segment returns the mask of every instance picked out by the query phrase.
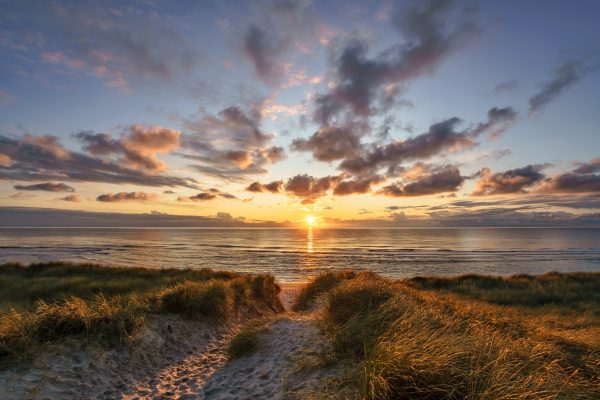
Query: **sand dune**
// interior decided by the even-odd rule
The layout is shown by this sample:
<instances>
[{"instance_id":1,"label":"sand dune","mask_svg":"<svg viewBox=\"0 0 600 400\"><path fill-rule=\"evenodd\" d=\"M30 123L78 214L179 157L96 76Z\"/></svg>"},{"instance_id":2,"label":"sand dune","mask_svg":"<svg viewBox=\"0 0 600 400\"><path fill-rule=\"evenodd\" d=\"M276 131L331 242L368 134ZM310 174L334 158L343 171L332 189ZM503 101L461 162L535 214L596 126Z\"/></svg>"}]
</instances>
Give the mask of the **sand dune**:
<instances>
[{"instance_id":1,"label":"sand dune","mask_svg":"<svg viewBox=\"0 0 600 400\"><path fill-rule=\"evenodd\" d=\"M332 372L298 368L315 360L325 343L317 327L313 316L288 312L273 320L260 336L261 346L255 354L227 362L226 345L240 325L220 326L203 322L187 320L171 315L161 315L150 320L134 343L125 349L107 351L100 349L83 348L81 343L74 340L48 349L25 370L8 370L0 372L0 398L5 399L142 399L149 398L172 399L281 399L297 397L318 379L325 377ZM288 309L297 291L297 286L285 285L281 296Z\"/></svg>"}]
</instances>

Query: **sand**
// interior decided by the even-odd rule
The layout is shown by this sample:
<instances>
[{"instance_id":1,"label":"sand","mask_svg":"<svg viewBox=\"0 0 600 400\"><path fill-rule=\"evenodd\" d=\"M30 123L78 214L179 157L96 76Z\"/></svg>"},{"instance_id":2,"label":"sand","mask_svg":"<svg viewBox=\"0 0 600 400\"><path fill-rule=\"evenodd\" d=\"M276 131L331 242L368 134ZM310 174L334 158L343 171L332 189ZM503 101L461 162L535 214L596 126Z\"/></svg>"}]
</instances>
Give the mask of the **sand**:
<instances>
[{"instance_id":1,"label":"sand","mask_svg":"<svg viewBox=\"0 0 600 400\"><path fill-rule=\"evenodd\" d=\"M301 283L278 283L282 290L279 295L281 301L283 305L285 310L290 311L296 297L299 293L301 288L304 285Z\"/></svg>"},{"instance_id":2,"label":"sand","mask_svg":"<svg viewBox=\"0 0 600 400\"><path fill-rule=\"evenodd\" d=\"M152 318L133 343L127 347L108 351L83 345L81 341L73 340L60 345L49 347L26 368L0 371L0 399L7 399L191 399L287 399L304 397L302 393L312 390L316 382L337 374L319 366L319 356L327 345L317 326L314 315L286 311L272 321L259 337L261 344L259 350L254 354L228 362L225 351L228 342L240 325L232 324L225 326L183 319L173 315L162 315ZM298 290L298 285L285 284L281 295L282 301L288 311Z\"/></svg>"}]
</instances>

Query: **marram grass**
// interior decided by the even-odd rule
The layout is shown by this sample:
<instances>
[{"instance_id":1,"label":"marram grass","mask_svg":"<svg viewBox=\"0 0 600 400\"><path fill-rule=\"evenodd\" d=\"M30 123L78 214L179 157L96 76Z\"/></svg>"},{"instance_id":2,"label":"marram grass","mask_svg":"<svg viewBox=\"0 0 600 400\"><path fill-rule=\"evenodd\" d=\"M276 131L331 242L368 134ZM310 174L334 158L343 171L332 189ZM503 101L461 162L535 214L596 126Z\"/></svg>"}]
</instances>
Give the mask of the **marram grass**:
<instances>
[{"instance_id":1,"label":"marram grass","mask_svg":"<svg viewBox=\"0 0 600 400\"><path fill-rule=\"evenodd\" d=\"M506 278L470 276L450 279L424 278L395 282L367 274L357 274L349 279L339 278L323 295L322 324L331 342L338 362L354 366L345 385L363 399L512 399L600 399L600 274L552 274L539 276L521 276Z\"/></svg>"},{"instance_id":2,"label":"marram grass","mask_svg":"<svg viewBox=\"0 0 600 400\"><path fill-rule=\"evenodd\" d=\"M57 342L68 337L79 337L112 346L126 342L143 326L145 319L154 314L167 313L181 314L187 318L208 318L223 322L235 318L248 318L281 311L282 307L278 297L279 288L271 275L245 275L207 270L181 270L171 269L155 270L136 268L131 270L84 264L47 263L24 266L16 264L0 265L0 298L2 305L0 316L0 358L8 356L22 356L33 352L41 345Z\"/></svg>"}]
</instances>

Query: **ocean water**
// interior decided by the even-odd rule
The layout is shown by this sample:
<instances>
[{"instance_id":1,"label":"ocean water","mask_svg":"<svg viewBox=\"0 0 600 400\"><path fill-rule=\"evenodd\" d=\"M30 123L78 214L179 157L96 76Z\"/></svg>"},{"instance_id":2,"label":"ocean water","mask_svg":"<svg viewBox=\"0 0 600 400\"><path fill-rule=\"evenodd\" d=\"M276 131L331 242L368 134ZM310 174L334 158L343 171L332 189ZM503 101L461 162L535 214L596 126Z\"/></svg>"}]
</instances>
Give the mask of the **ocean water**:
<instances>
[{"instance_id":1,"label":"ocean water","mask_svg":"<svg viewBox=\"0 0 600 400\"><path fill-rule=\"evenodd\" d=\"M210 268L243 272L265 272L274 274L281 282L302 281L323 271L345 268L374 271L385 276L396 278L433 275L448 276L469 273L508 275L518 273L538 274L550 271L600 271L600 229L538 228L454 228L432 229L249 229L94 228L1 228L0 233L0 262L16 261L25 263L52 260L99 263L125 267L136 266L155 268L171 267L180 268Z\"/></svg>"}]
</instances>

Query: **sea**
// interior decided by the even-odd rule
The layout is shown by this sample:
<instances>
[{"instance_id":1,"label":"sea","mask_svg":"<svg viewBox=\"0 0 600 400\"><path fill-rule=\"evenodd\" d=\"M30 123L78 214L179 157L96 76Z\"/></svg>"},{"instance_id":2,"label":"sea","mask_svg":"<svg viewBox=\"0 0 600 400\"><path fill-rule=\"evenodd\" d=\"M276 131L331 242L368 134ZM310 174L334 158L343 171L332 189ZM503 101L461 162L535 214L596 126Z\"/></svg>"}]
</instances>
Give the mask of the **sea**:
<instances>
[{"instance_id":1,"label":"sea","mask_svg":"<svg viewBox=\"0 0 600 400\"><path fill-rule=\"evenodd\" d=\"M419 276L453 276L470 273L496 275L537 274L553 271L600 271L600 228L439 228L417 229L333 229L313 227L300 229L144 228L0 228L0 262L15 262L28 263L56 260L76 262L89 262L122 267L177 268L208 268L249 273L271 273L281 282L302 282L322 272L339 269L369 270L390 278L403 278Z\"/></svg>"}]
</instances>

